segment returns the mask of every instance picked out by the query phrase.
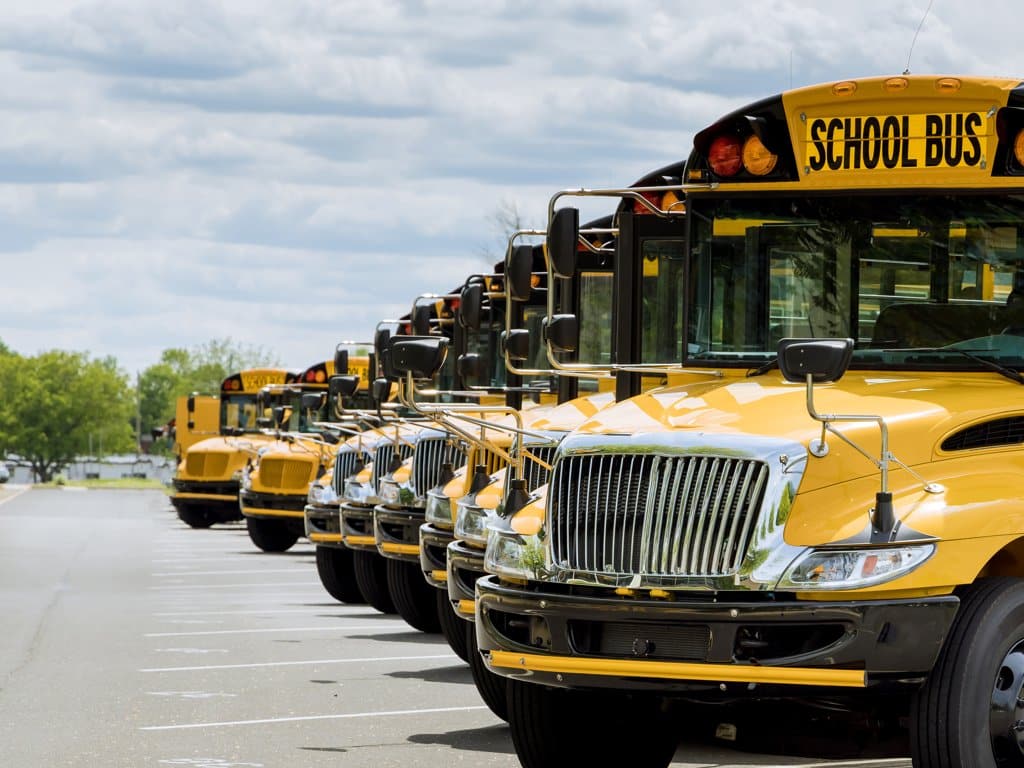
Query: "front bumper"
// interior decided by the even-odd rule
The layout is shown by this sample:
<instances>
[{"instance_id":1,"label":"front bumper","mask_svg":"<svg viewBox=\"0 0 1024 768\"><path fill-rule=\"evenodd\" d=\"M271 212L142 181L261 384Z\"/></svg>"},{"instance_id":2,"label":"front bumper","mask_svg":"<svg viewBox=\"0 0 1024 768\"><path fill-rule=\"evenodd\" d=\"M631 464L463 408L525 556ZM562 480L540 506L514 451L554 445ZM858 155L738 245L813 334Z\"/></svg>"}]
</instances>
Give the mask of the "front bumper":
<instances>
[{"instance_id":1,"label":"front bumper","mask_svg":"<svg viewBox=\"0 0 1024 768\"><path fill-rule=\"evenodd\" d=\"M431 523L425 523L420 526L420 553L419 558L421 569L428 584L440 590L447 590L447 547L454 540L452 531L439 528Z\"/></svg>"},{"instance_id":2,"label":"front bumper","mask_svg":"<svg viewBox=\"0 0 1024 768\"><path fill-rule=\"evenodd\" d=\"M506 586L492 576L477 581L477 639L492 672L548 685L681 692L718 691L723 685L738 695L759 695L765 686L810 686L830 689L893 685L920 685L934 664L960 602L956 596L945 596L897 600L827 602L761 599L750 593L718 593L716 601L679 598L671 601L631 596L609 597L597 590L568 587L557 589Z\"/></svg>"},{"instance_id":3,"label":"front bumper","mask_svg":"<svg viewBox=\"0 0 1024 768\"><path fill-rule=\"evenodd\" d=\"M394 508L378 504L373 511L373 528L376 546L379 553L386 557L418 564L420 559L419 530L424 521L424 510L420 508Z\"/></svg>"},{"instance_id":4,"label":"front bumper","mask_svg":"<svg viewBox=\"0 0 1024 768\"><path fill-rule=\"evenodd\" d=\"M170 500L175 509L180 511L194 509L214 516L218 521L225 522L241 519L242 515L239 509L239 483L234 480L212 482L175 479L172 480L173 490Z\"/></svg>"},{"instance_id":5,"label":"front bumper","mask_svg":"<svg viewBox=\"0 0 1024 768\"><path fill-rule=\"evenodd\" d=\"M344 503L340 506L341 528L342 540L345 546L353 550L377 552L376 541L373 528L373 507L349 503Z\"/></svg>"},{"instance_id":6,"label":"front bumper","mask_svg":"<svg viewBox=\"0 0 1024 768\"><path fill-rule=\"evenodd\" d=\"M273 519L293 519L301 522L304 518L304 509L306 501L306 495L286 494L271 494L242 490L239 495L242 514L246 517Z\"/></svg>"},{"instance_id":7,"label":"front bumper","mask_svg":"<svg viewBox=\"0 0 1024 768\"><path fill-rule=\"evenodd\" d=\"M304 525L306 538L319 546L343 547L339 506L332 505L307 504L304 509Z\"/></svg>"},{"instance_id":8,"label":"front bumper","mask_svg":"<svg viewBox=\"0 0 1024 768\"><path fill-rule=\"evenodd\" d=\"M470 547L457 539L449 545L447 555L447 582L449 597L456 615L469 621L475 621L475 585L478 579L486 575L484 569L484 551Z\"/></svg>"}]
</instances>

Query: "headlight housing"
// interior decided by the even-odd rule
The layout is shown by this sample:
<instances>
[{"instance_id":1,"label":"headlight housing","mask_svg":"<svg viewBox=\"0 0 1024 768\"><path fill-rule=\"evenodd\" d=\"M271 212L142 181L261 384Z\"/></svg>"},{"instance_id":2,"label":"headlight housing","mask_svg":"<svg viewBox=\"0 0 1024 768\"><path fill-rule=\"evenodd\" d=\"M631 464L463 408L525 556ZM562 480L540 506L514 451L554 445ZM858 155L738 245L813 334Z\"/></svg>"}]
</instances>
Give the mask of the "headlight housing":
<instances>
[{"instance_id":1,"label":"headlight housing","mask_svg":"<svg viewBox=\"0 0 1024 768\"><path fill-rule=\"evenodd\" d=\"M240 481L240 485L241 489L247 491L252 489L252 483L250 475L250 469L247 465L246 468L242 471Z\"/></svg>"},{"instance_id":2,"label":"headlight housing","mask_svg":"<svg viewBox=\"0 0 1024 768\"><path fill-rule=\"evenodd\" d=\"M362 483L355 479L351 478L345 481L344 494L344 499L357 503L368 503L374 494L374 489L370 483Z\"/></svg>"},{"instance_id":3,"label":"headlight housing","mask_svg":"<svg viewBox=\"0 0 1024 768\"><path fill-rule=\"evenodd\" d=\"M451 506L451 500L446 494L433 491L427 493L427 499L425 513L425 521L446 529L451 529L453 525L453 518Z\"/></svg>"},{"instance_id":4,"label":"headlight housing","mask_svg":"<svg viewBox=\"0 0 1024 768\"><path fill-rule=\"evenodd\" d=\"M890 581L907 574L928 560L935 551L934 543L908 546L880 548L838 549L810 549L797 558L789 567L777 586L781 589L810 590L849 590L873 586Z\"/></svg>"},{"instance_id":5,"label":"headlight housing","mask_svg":"<svg viewBox=\"0 0 1024 768\"><path fill-rule=\"evenodd\" d=\"M482 547L486 546L488 542L488 536L487 527L490 522L498 517L496 510L486 509L464 499L457 502L457 512L455 526L455 538Z\"/></svg>"},{"instance_id":6,"label":"headlight housing","mask_svg":"<svg viewBox=\"0 0 1024 768\"><path fill-rule=\"evenodd\" d=\"M400 487L398 482L390 478L382 478L379 484L379 497L383 504L397 506L399 502Z\"/></svg>"},{"instance_id":7,"label":"headlight housing","mask_svg":"<svg viewBox=\"0 0 1024 768\"><path fill-rule=\"evenodd\" d=\"M497 576L526 580L544 579L548 571L547 555L543 534L529 535L521 535L493 524L488 530L488 536L484 562L484 570Z\"/></svg>"},{"instance_id":8,"label":"headlight housing","mask_svg":"<svg viewBox=\"0 0 1024 768\"><path fill-rule=\"evenodd\" d=\"M333 505L338 503L338 496L331 485L322 485L318 483L313 483L310 488L307 498L308 503L320 505Z\"/></svg>"}]
</instances>

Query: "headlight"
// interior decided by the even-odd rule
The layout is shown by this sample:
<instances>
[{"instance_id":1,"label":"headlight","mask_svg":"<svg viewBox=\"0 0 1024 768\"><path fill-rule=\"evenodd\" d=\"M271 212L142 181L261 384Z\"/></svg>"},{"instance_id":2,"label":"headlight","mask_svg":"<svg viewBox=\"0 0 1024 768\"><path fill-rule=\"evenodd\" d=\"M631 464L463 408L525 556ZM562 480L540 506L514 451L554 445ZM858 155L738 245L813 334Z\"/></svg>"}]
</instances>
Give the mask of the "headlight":
<instances>
[{"instance_id":1,"label":"headlight","mask_svg":"<svg viewBox=\"0 0 1024 768\"><path fill-rule=\"evenodd\" d=\"M810 550L798 558L787 570L777 588L834 590L847 590L877 585L905 575L925 562L935 552L934 544L921 545L879 549L825 550Z\"/></svg>"},{"instance_id":2,"label":"headlight","mask_svg":"<svg viewBox=\"0 0 1024 768\"><path fill-rule=\"evenodd\" d=\"M308 503L322 505L332 505L337 503L338 497L336 493L331 485L322 485L318 483L313 483L310 487L307 499Z\"/></svg>"},{"instance_id":3,"label":"headlight","mask_svg":"<svg viewBox=\"0 0 1024 768\"><path fill-rule=\"evenodd\" d=\"M460 500L457 505L457 513L455 525L455 538L483 546L488 542L487 525L491 519L497 517L497 513L493 510L482 508L465 500Z\"/></svg>"},{"instance_id":4,"label":"headlight","mask_svg":"<svg viewBox=\"0 0 1024 768\"><path fill-rule=\"evenodd\" d=\"M240 482L240 485L243 490L251 490L252 483L248 466L246 469L242 471Z\"/></svg>"},{"instance_id":5,"label":"headlight","mask_svg":"<svg viewBox=\"0 0 1024 768\"><path fill-rule=\"evenodd\" d=\"M239 469L232 473L230 479L231 481L241 483L243 476L243 469Z\"/></svg>"},{"instance_id":6,"label":"headlight","mask_svg":"<svg viewBox=\"0 0 1024 768\"><path fill-rule=\"evenodd\" d=\"M529 580L543 579L548 569L544 540L539 535L525 536L493 526L488 529L488 536L484 562L485 571L500 576Z\"/></svg>"},{"instance_id":7,"label":"headlight","mask_svg":"<svg viewBox=\"0 0 1024 768\"><path fill-rule=\"evenodd\" d=\"M345 481L344 498L351 501L359 503L367 503L369 499L374 493L372 486L367 483L362 483L354 479L349 479Z\"/></svg>"},{"instance_id":8,"label":"headlight","mask_svg":"<svg viewBox=\"0 0 1024 768\"><path fill-rule=\"evenodd\" d=\"M384 504L391 505L399 505L400 490L398 482L392 479L385 478L380 481L379 497Z\"/></svg>"},{"instance_id":9,"label":"headlight","mask_svg":"<svg viewBox=\"0 0 1024 768\"><path fill-rule=\"evenodd\" d=\"M425 514L426 521L446 529L451 529L453 522L453 517L451 507L451 499L442 493L433 492L428 492Z\"/></svg>"}]
</instances>

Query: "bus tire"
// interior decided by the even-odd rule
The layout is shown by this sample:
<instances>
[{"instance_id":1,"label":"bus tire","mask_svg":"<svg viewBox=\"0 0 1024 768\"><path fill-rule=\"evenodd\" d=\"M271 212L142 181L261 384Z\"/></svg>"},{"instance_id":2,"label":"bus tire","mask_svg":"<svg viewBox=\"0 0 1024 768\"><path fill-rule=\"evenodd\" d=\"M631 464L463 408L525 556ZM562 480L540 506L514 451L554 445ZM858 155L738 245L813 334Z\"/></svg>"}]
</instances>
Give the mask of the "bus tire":
<instances>
[{"instance_id":1,"label":"bus tire","mask_svg":"<svg viewBox=\"0 0 1024 768\"><path fill-rule=\"evenodd\" d=\"M394 614L396 610L389 591L387 579L387 570L384 558L375 552L355 550L353 554L353 567L357 586L365 602L378 611L385 614Z\"/></svg>"},{"instance_id":2,"label":"bus tire","mask_svg":"<svg viewBox=\"0 0 1024 768\"><path fill-rule=\"evenodd\" d=\"M362 595L356 582L353 561L353 552L347 548L316 546L316 558L317 570L321 583L329 594L338 601L344 603L360 603L364 602Z\"/></svg>"},{"instance_id":3,"label":"bus tire","mask_svg":"<svg viewBox=\"0 0 1024 768\"><path fill-rule=\"evenodd\" d=\"M465 626L467 622L457 616L448 596L447 590L441 590L432 588L436 595L437 613L442 633L453 651L462 660L468 662L469 658L467 644L467 636Z\"/></svg>"},{"instance_id":4,"label":"bus tire","mask_svg":"<svg viewBox=\"0 0 1024 768\"><path fill-rule=\"evenodd\" d=\"M479 650L476 639L476 627L474 622L468 622L460 620L465 625L466 639L469 662L474 683L481 698L494 715L504 721L508 720L507 690L508 684L508 678L494 673L489 670L484 662Z\"/></svg>"},{"instance_id":5,"label":"bus tire","mask_svg":"<svg viewBox=\"0 0 1024 768\"><path fill-rule=\"evenodd\" d=\"M203 509L182 504L177 509L177 514L180 520L191 527L197 529L203 529L211 527L216 521L213 515Z\"/></svg>"},{"instance_id":6,"label":"bus tire","mask_svg":"<svg viewBox=\"0 0 1024 768\"><path fill-rule=\"evenodd\" d=\"M567 765L629 766L633 768L664 768L671 763L679 738L668 718L663 715L654 699L598 691L551 688L539 684L508 679L509 725L515 749L523 768L563 768Z\"/></svg>"},{"instance_id":7,"label":"bus tire","mask_svg":"<svg viewBox=\"0 0 1024 768\"><path fill-rule=\"evenodd\" d=\"M1022 765L1024 758L1016 737L1015 726L1024 716L1024 579L1002 577L981 580L958 592L961 603L938 659L927 680L912 700L910 714L910 740L913 765L919 768L993 768L998 765Z\"/></svg>"},{"instance_id":8,"label":"bus tire","mask_svg":"<svg viewBox=\"0 0 1024 768\"><path fill-rule=\"evenodd\" d=\"M399 615L413 628L426 633L437 633L441 631L436 599L432 593L437 591L428 584L424 578L419 563L415 563L392 559L387 559L387 583L392 600Z\"/></svg>"},{"instance_id":9,"label":"bus tire","mask_svg":"<svg viewBox=\"0 0 1024 768\"><path fill-rule=\"evenodd\" d=\"M251 540L261 551L274 553L287 551L295 544L299 537L284 521L246 517L247 529Z\"/></svg>"}]
</instances>

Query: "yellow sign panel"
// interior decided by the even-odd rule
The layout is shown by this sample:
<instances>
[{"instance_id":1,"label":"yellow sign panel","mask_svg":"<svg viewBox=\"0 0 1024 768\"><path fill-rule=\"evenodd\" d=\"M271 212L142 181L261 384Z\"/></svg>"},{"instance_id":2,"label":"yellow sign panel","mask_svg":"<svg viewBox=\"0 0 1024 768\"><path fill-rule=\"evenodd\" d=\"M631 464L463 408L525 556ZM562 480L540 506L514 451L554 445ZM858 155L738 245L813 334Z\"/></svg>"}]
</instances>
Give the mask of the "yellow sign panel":
<instances>
[{"instance_id":1,"label":"yellow sign panel","mask_svg":"<svg viewBox=\"0 0 1024 768\"><path fill-rule=\"evenodd\" d=\"M986 142L991 132L990 121L983 112L945 113L827 117L807 117L806 124L804 168L806 172L880 171L913 169L986 168Z\"/></svg>"},{"instance_id":2,"label":"yellow sign panel","mask_svg":"<svg viewBox=\"0 0 1024 768\"><path fill-rule=\"evenodd\" d=\"M256 391L267 385L278 384L283 384L285 381L285 375L283 371L253 371L251 372L242 372L240 375L242 380L243 390L249 392Z\"/></svg>"}]
</instances>

